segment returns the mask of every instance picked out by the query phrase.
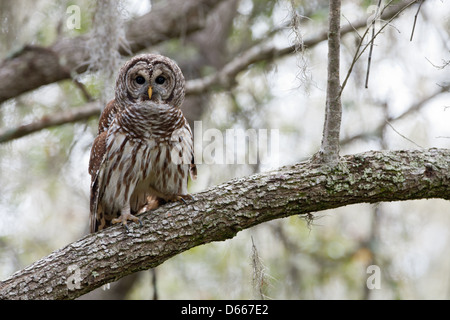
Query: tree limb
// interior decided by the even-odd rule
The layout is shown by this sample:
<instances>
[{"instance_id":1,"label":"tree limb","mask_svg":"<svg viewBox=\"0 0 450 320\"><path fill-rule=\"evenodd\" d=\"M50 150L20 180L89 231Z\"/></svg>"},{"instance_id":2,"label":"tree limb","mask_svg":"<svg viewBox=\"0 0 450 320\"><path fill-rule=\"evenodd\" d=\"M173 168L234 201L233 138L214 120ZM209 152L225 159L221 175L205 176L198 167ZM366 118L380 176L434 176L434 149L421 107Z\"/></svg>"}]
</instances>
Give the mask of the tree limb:
<instances>
[{"instance_id":1,"label":"tree limb","mask_svg":"<svg viewBox=\"0 0 450 320\"><path fill-rule=\"evenodd\" d=\"M398 7L394 10L387 10L391 7L389 2L382 10L380 20L388 20L377 32L373 34L371 38L367 44L363 45L363 41L368 34L370 29L371 28L367 27L364 33L360 38L360 41L357 48L350 66L345 77L341 87L341 91L340 95L342 95L342 91L343 91L356 63L362 55L366 50L367 48L371 48L375 39L387 26L391 25L391 22L398 17L401 13L420 0L408 0L403 5ZM389 12L389 14L384 14L385 12Z\"/></svg>"},{"instance_id":2,"label":"tree limb","mask_svg":"<svg viewBox=\"0 0 450 320\"><path fill-rule=\"evenodd\" d=\"M0 65L0 103L23 93L51 83L70 78L73 71L80 73L86 71L90 60L88 45L89 35L82 35L74 38L61 38L49 47L27 46L11 57L4 60ZM133 53L174 37L179 37L199 30L204 24L207 14L221 1L217 0L202 0L176 1L172 0L168 3L164 1L154 6L151 12L129 22L127 26L126 36L130 48L121 48L121 54L129 54L128 49ZM180 8L174 11L174 7Z\"/></svg>"},{"instance_id":3,"label":"tree limb","mask_svg":"<svg viewBox=\"0 0 450 320\"><path fill-rule=\"evenodd\" d=\"M24 124L17 127L11 128L0 129L0 143L6 142L11 140L20 138L22 137L47 128L73 122L83 121L93 116L99 116L102 108L98 102L90 102L82 107L76 108L72 108L67 111L60 112L45 116L40 119L27 124Z\"/></svg>"},{"instance_id":4,"label":"tree limb","mask_svg":"<svg viewBox=\"0 0 450 320\"><path fill-rule=\"evenodd\" d=\"M0 103L41 86L70 78L70 71L76 69L79 74L87 69L87 63L89 56L86 49L88 37L83 35L75 38L59 40L51 46L47 48L28 46L14 56L3 61L0 65ZM281 48L261 44L248 50L231 61L219 72L187 83L187 93L196 94L210 89L214 86L221 86L233 83L236 75L247 68L250 64L267 59L271 61L276 58L295 53L296 48L303 50L327 39L327 32L323 31L314 37L305 40L302 48L297 48L298 44ZM127 33L127 38L130 42L130 47L133 53L155 44L174 36L178 36L182 33L187 34L198 30L203 24L202 20L188 19L185 24L179 24L184 26L185 30L175 29L162 29L156 25L163 23L172 24L164 19L176 19L175 15L176 11L183 16L188 14L174 9L168 5L166 11L154 10L136 20L130 22ZM211 0L192 0L192 7L188 7L194 16L201 14L195 10L195 4L201 3L202 12L205 16L217 1ZM410 0L403 6L393 7L385 10L381 16L382 20L389 20L403 10L408 3L413 3L418 0ZM367 25L367 19L363 18L341 28L341 35L351 32ZM166 32L164 35L155 31ZM153 30L151 23L156 24Z\"/></svg>"},{"instance_id":5,"label":"tree limb","mask_svg":"<svg viewBox=\"0 0 450 320\"><path fill-rule=\"evenodd\" d=\"M320 32L316 35L308 38L304 40L303 44L299 48L299 44L295 44L280 48L264 43L260 43L248 49L226 64L224 67L213 74L201 78L188 81L186 87L187 94L196 94L210 90L213 86L229 88L235 81L236 75L250 66L251 64L263 61L272 61L278 58L303 50L313 47L323 41L327 40L328 34L327 29ZM400 12L404 11L412 3L418 0L409 0L405 5L391 8L384 10L380 19L388 20L398 16ZM340 31L341 35L353 32L357 29L367 26L367 19L363 18L343 26Z\"/></svg>"},{"instance_id":6,"label":"tree limb","mask_svg":"<svg viewBox=\"0 0 450 320\"><path fill-rule=\"evenodd\" d=\"M410 107L400 114L394 117L388 115L385 120L374 129L350 136L345 138L341 140L340 144L343 145L350 143L356 140L367 140L376 138L381 136L380 135L388 124L402 119L410 115L415 112L419 111L428 104L428 102L441 94L448 92L450 89L450 84L447 85L439 86L439 89L433 93L410 106Z\"/></svg>"},{"instance_id":7,"label":"tree limb","mask_svg":"<svg viewBox=\"0 0 450 320\"><path fill-rule=\"evenodd\" d=\"M249 49L229 62L220 70L211 75L205 76L201 78L186 81L186 95L196 95L210 90L215 87L224 88L230 88L235 82L235 78L239 73L248 68L251 64L263 61L272 61L276 59L290 54L294 54L296 49L301 50L313 47L319 43L327 39L327 31L322 31L304 41L302 48L297 48L295 44L287 47L279 48L263 43L255 46ZM72 122L85 120L90 117L100 114L102 106L89 103L85 107L79 108L75 108L69 112L64 112L46 116L31 123L21 125L17 127L7 128L0 130L0 143L6 142L35 132L53 126ZM366 26L367 22L365 19L360 19L341 28L341 35L351 32L358 28ZM398 11L405 9L401 7L390 10L386 10L382 17L384 19L388 19L398 15ZM18 63L16 67L12 66L6 70L0 66L0 84L6 80L2 78L2 72L6 74L14 74L14 69L22 64ZM48 52L45 48L27 47L29 51L36 51L42 50L45 54L52 55L52 51ZM45 83L30 81L26 81L28 85L40 86ZM63 73L57 78L65 79L70 77L70 73ZM0 85L0 103L2 101L1 94L2 89ZM56 69L57 74L62 70ZM52 62L46 65L52 66ZM36 58L32 56L30 60Z\"/></svg>"},{"instance_id":8,"label":"tree limb","mask_svg":"<svg viewBox=\"0 0 450 320\"><path fill-rule=\"evenodd\" d=\"M340 77L340 40L341 0L330 0L329 17L328 48L328 64L327 87L325 117L321 147L318 155L320 156L319 160L328 163L336 163L339 159L339 141L342 113Z\"/></svg>"},{"instance_id":9,"label":"tree limb","mask_svg":"<svg viewBox=\"0 0 450 320\"><path fill-rule=\"evenodd\" d=\"M338 166L332 167L308 161L285 167L269 172L232 180L195 195L195 200L183 204L169 204L141 216L143 227L132 225L129 234L120 226L114 226L97 233L88 235L56 251L0 282L0 299L74 299L102 285L119 279L129 274L156 266L176 255L198 245L233 238L237 232L267 221L294 215L301 215L352 204L434 198L450 199L450 149L432 149L421 151L374 151L342 157Z\"/></svg>"}]
</instances>

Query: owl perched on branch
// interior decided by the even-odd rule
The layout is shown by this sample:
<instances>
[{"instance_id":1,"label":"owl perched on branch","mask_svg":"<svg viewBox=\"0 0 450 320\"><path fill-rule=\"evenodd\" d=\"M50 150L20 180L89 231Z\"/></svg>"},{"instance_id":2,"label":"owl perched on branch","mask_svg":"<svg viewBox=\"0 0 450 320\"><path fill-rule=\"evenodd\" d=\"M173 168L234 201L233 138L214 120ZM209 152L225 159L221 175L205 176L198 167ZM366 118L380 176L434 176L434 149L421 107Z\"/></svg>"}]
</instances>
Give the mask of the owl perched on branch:
<instances>
[{"instance_id":1,"label":"owl perched on branch","mask_svg":"<svg viewBox=\"0 0 450 320\"><path fill-rule=\"evenodd\" d=\"M95 232L116 223L121 223L127 228L127 221L141 222L135 215L155 208L161 203L168 201L183 201L190 196L187 191L188 175L196 179L196 168L194 161L193 134L180 108L185 96L185 82L182 72L175 62L164 56L153 54L144 54L135 57L126 63L121 69L116 82L115 99L108 103L100 117L98 135L94 141L90 154L89 171L91 176L90 231Z\"/></svg>"}]
</instances>

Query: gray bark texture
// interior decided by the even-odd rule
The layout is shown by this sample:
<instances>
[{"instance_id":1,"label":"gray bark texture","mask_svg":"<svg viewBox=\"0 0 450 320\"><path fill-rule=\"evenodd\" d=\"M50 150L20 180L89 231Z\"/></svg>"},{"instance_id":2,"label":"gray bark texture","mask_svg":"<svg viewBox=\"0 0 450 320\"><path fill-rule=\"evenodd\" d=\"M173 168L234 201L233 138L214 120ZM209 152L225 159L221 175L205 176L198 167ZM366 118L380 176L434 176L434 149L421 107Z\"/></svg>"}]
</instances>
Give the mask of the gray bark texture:
<instances>
[{"instance_id":1,"label":"gray bark texture","mask_svg":"<svg viewBox=\"0 0 450 320\"><path fill-rule=\"evenodd\" d=\"M340 82L340 34L341 4L340 0L330 0L329 19L328 46L328 62L327 91L325 117L323 136L320 153L322 158L321 160L325 162L334 162L338 161L339 155L339 141L342 112L341 98L340 93L341 89Z\"/></svg>"},{"instance_id":2,"label":"gray bark texture","mask_svg":"<svg viewBox=\"0 0 450 320\"><path fill-rule=\"evenodd\" d=\"M339 163L333 166L318 163L310 160L264 173L233 180L194 195L195 199L186 204L172 203L142 215L143 226L132 224L128 233L120 226L114 226L93 234L88 235L56 251L0 282L0 299L73 299L107 283L115 281L129 274L154 267L177 254L199 245L232 238L240 231L270 220L296 215L307 215L311 218L314 212L359 203L370 203L433 198L450 199L450 149L433 149L406 151L373 151L341 157Z\"/></svg>"}]
</instances>

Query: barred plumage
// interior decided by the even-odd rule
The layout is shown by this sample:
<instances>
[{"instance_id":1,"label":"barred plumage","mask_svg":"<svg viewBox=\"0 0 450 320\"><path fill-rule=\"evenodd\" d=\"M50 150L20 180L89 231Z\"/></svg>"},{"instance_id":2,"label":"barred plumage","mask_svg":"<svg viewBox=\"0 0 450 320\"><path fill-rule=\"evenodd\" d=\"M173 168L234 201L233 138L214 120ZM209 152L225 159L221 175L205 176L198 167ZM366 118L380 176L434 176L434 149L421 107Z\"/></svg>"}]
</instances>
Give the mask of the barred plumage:
<instances>
[{"instance_id":1,"label":"barred plumage","mask_svg":"<svg viewBox=\"0 0 450 320\"><path fill-rule=\"evenodd\" d=\"M106 106L100 118L98 134L92 147L89 168L91 176L91 233L121 221L125 226L128 220L138 221L134 215L157 207L160 202L182 200L188 196L187 187L188 175L196 179L196 168L193 162L193 139L191 130L180 109L184 96L184 77L175 62L161 55L145 54L136 57L127 62L122 68L117 79L115 99Z\"/></svg>"}]
</instances>

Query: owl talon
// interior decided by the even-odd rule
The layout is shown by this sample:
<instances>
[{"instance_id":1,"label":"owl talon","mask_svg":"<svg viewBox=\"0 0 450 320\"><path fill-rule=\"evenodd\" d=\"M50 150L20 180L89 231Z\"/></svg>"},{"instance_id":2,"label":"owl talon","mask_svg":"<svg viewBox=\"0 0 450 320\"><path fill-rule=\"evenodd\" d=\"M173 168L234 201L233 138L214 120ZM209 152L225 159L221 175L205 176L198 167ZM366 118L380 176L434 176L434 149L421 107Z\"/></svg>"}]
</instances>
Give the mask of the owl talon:
<instances>
[{"instance_id":1,"label":"owl talon","mask_svg":"<svg viewBox=\"0 0 450 320\"><path fill-rule=\"evenodd\" d=\"M195 200L195 199L192 195L188 194L184 195L180 195L176 196L176 200L177 200L184 203L185 204L187 204L186 199L191 200Z\"/></svg>"},{"instance_id":2,"label":"owl talon","mask_svg":"<svg viewBox=\"0 0 450 320\"><path fill-rule=\"evenodd\" d=\"M143 225L141 220L137 217L129 213L122 213L119 217L119 218L112 219L112 224L122 223L122 224L128 233L129 231L129 229L127 225L127 221L129 220L135 222L139 222L140 226L142 227Z\"/></svg>"}]
</instances>

